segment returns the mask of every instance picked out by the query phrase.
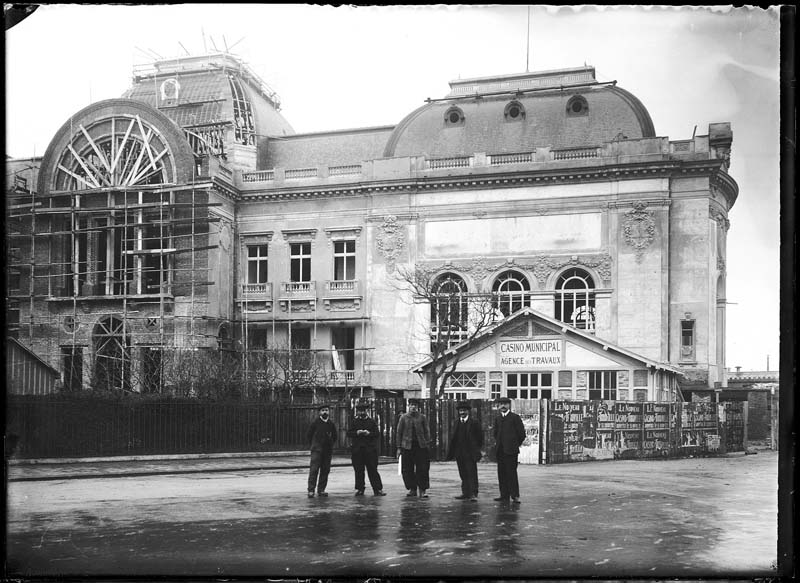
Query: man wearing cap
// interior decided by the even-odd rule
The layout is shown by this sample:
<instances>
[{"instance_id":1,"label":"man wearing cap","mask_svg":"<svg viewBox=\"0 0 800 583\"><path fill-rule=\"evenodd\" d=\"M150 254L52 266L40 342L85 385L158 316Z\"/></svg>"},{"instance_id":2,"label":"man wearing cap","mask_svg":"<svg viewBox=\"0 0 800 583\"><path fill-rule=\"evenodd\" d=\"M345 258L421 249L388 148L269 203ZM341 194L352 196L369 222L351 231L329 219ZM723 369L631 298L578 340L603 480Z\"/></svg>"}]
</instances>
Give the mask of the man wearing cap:
<instances>
[{"instance_id":1,"label":"man wearing cap","mask_svg":"<svg viewBox=\"0 0 800 583\"><path fill-rule=\"evenodd\" d=\"M360 401L356 405L356 415L347 431L347 436L352 439L351 459L355 474L355 482L356 496L363 496L365 488L365 468L375 496L384 496L382 481L378 469L378 439L380 431L376 422L368 416L367 411L369 406L366 402Z\"/></svg>"},{"instance_id":2,"label":"man wearing cap","mask_svg":"<svg viewBox=\"0 0 800 583\"><path fill-rule=\"evenodd\" d=\"M516 504L520 504L519 482L517 473L519 446L525 441L526 433L522 419L516 414L510 411L511 399L507 397L502 397L497 400L500 413L495 419L493 430L496 446L497 467L500 496L494 501L506 501L510 499Z\"/></svg>"},{"instance_id":3,"label":"man wearing cap","mask_svg":"<svg viewBox=\"0 0 800 583\"><path fill-rule=\"evenodd\" d=\"M417 400L409 400L407 412L401 416L397 426L396 437L398 446L397 455L401 456L401 471L404 484L409 491L407 497L416 497L419 491L419 498L428 498L430 461L428 447L430 443L430 436L427 418L418 409L419 404Z\"/></svg>"},{"instance_id":4,"label":"man wearing cap","mask_svg":"<svg viewBox=\"0 0 800 583\"><path fill-rule=\"evenodd\" d=\"M480 423L470 416L471 406L467 401L461 401L456 405L459 417L453 424L451 429L446 460L456 460L461 480L461 495L455 497L456 499L477 501L478 483L477 462L482 458L481 448L483 444L483 433Z\"/></svg>"},{"instance_id":5,"label":"man wearing cap","mask_svg":"<svg viewBox=\"0 0 800 583\"><path fill-rule=\"evenodd\" d=\"M310 445L311 456L310 461L310 470L308 480L308 497L312 498L315 494L315 490L320 497L327 497L326 488L331 465L333 445L337 438L336 429L333 422L329 420L330 411L328 405L322 404L318 407L319 416L309 427L306 438Z\"/></svg>"}]
</instances>

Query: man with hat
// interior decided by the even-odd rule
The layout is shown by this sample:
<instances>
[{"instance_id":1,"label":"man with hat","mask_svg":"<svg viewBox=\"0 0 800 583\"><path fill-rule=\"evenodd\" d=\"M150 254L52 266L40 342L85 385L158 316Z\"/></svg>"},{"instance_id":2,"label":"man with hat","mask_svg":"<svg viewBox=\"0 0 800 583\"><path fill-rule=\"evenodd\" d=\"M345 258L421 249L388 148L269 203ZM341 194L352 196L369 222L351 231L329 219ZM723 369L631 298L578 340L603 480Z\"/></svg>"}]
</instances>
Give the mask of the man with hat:
<instances>
[{"instance_id":1,"label":"man with hat","mask_svg":"<svg viewBox=\"0 0 800 583\"><path fill-rule=\"evenodd\" d=\"M330 412L329 406L321 403L318 407L319 416L310 426L307 432L306 438L310 446L311 457L310 462L310 470L308 480L308 497L312 498L315 494L315 490L320 497L327 497L326 488L331 465L333 446L337 437L336 429L333 422L329 420Z\"/></svg>"},{"instance_id":2,"label":"man with hat","mask_svg":"<svg viewBox=\"0 0 800 583\"><path fill-rule=\"evenodd\" d=\"M471 406L468 401L459 401L456 407L460 418L453 423L450 433L446 460L456 460L461 480L461 495L455 497L456 499L477 501L478 483L477 463L482 457L481 448L483 444L483 433L480 423L470 416Z\"/></svg>"},{"instance_id":3,"label":"man with hat","mask_svg":"<svg viewBox=\"0 0 800 583\"><path fill-rule=\"evenodd\" d=\"M409 490L407 497L416 497L419 491L419 498L428 498L430 461L428 447L430 443L430 435L427 418L418 410L419 402L415 400L408 400L408 411L400 417L397 428L396 437L398 447L397 454L401 459L401 473L405 487Z\"/></svg>"},{"instance_id":4,"label":"man with hat","mask_svg":"<svg viewBox=\"0 0 800 583\"><path fill-rule=\"evenodd\" d=\"M352 439L351 459L355 474L355 482L356 496L363 496L365 488L365 468L375 496L384 496L382 481L378 469L378 439L380 431L376 422L368 416L368 402L361 400L356 403L356 415L347 431L347 436Z\"/></svg>"},{"instance_id":5,"label":"man with hat","mask_svg":"<svg viewBox=\"0 0 800 583\"><path fill-rule=\"evenodd\" d=\"M526 438L526 432L521 418L516 414L510 411L511 399L507 397L500 397L497 401L500 413L495 419L493 430L496 446L497 467L500 496L494 501L506 501L510 499L516 504L520 503L519 481L517 472L519 448Z\"/></svg>"}]
</instances>

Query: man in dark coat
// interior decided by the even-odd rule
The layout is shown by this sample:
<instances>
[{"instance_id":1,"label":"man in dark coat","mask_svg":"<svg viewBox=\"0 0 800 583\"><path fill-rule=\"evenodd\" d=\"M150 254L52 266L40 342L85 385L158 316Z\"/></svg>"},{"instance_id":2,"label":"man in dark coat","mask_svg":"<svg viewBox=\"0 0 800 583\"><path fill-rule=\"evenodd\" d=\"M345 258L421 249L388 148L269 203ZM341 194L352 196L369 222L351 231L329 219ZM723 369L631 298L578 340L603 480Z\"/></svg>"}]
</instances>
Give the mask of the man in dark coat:
<instances>
[{"instance_id":1,"label":"man in dark coat","mask_svg":"<svg viewBox=\"0 0 800 583\"><path fill-rule=\"evenodd\" d=\"M495 419L493 430L496 446L497 467L500 496L494 501L506 501L510 499L516 504L520 503L519 483L517 471L519 447L525 441L526 433L521 417L510 411L511 399L507 397L500 397L498 401L500 414Z\"/></svg>"},{"instance_id":2,"label":"man in dark coat","mask_svg":"<svg viewBox=\"0 0 800 583\"><path fill-rule=\"evenodd\" d=\"M356 496L363 496L365 488L365 468L375 496L384 496L382 481L378 469L378 439L380 431L376 422L368 416L367 411L369 406L366 402L360 401L356 405L356 415L347 431L347 436L352 439L351 459L355 474L355 482Z\"/></svg>"},{"instance_id":3,"label":"man in dark coat","mask_svg":"<svg viewBox=\"0 0 800 583\"><path fill-rule=\"evenodd\" d=\"M451 428L446 460L456 460L461 480L461 495L455 497L456 499L477 501L478 485L477 462L482 458L481 448L483 444L483 433L480 423L470 416L471 406L468 402L462 401L457 404L459 419L454 422Z\"/></svg>"},{"instance_id":4,"label":"man in dark coat","mask_svg":"<svg viewBox=\"0 0 800 583\"><path fill-rule=\"evenodd\" d=\"M331 465L333 446L337 437L336 429L333 422L329 419L330 413L328 405L321 404L318 408L319 416L309 427L306 438L310 446L311 455L308 482L308 498L314 497L315 490L320 497L327 497L326 488Z\"/></svg>"}]
</instances>

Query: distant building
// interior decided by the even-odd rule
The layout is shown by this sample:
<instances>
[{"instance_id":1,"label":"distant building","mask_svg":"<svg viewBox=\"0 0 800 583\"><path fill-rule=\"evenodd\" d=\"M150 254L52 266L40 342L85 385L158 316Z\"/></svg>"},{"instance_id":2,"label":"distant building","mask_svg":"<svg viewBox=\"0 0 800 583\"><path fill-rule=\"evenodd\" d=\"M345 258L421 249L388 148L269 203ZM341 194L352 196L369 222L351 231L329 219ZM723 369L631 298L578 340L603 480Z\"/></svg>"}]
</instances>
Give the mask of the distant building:
<instances>
[{"instance_id":1,"label":"distant building","mask_svg":"<svg viewBox=\"0 0 800 583\"><path fill-rule=\"evenodd\" d=\"M65 387L117 386L131 390L166 390L161 371L165 351L180 349L250 353L283 347L295 354L310 353L326 387L424 394L431 336L442 327L441 315L398 283L397 274L413 270L430 275L431 286L494 302L494 330L510 332L509 340L557 340L560 358L505 365L499 357L463 363L445 393L474 399L502 394L575 398L670 400L680 398L678 389L709 394L724 379L726 236L738 187L728 173L732 135L729 123L712 123L703 134L676 141L658 135L643 103L613 82L598 82L591 67L452 81L447 96L427 101L395 125L296 135L280 112L280 100L245 64L228 53L160 61L138 72L123 98L98 102L75 113L61 128L40 160L6 161L21 181L9 185L10 246L13 262L8 295L14 331L20 342L62 373ZM467 313L452 323L454 351L469 332ZM525 334L501 324L524 309ZM309 361L296 358L291 368L310 369Z\"/></svg>"}]
</instances>

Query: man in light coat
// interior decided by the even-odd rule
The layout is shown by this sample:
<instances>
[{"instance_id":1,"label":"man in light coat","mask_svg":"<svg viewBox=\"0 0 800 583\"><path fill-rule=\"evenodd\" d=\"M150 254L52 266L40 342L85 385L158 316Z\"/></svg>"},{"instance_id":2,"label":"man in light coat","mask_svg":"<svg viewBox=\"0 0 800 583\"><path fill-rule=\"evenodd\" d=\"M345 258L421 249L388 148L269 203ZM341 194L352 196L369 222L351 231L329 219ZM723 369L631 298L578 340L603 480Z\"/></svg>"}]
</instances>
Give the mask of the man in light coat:
<instances>
[{"instance_id":1,"label":"man in light coat","mask_svg":"<svg viewBox=\"0 0 800 583\"><path fill-rule=\"evenodd\" d=\"M427 419L419 410L419 402L415 400L408 400L408 411L400 417L397 428L396 437L398 446L397 455L401 456L401 471L404 484L408 491L407 497L416 497L418 492L420 498L428 498L430 457L429 455L430 433Z\"/></svg>"}]
</instances>

